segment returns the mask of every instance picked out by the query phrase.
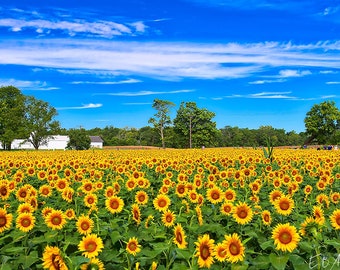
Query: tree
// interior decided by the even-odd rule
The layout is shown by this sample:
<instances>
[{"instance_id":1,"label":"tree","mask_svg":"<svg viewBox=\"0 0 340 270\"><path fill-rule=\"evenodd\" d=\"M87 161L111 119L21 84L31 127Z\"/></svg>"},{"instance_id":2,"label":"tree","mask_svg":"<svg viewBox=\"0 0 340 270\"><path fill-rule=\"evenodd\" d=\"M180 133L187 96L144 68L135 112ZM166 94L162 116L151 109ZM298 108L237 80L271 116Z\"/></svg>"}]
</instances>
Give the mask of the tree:
<instances>
[{"instance_id":1,"label":"tree","mask_svg":"<svg viewBox=\"0 0 340 270\"><path fill-rule=\"evenodd\" d=\"M20 90L13 86L5 86L0 88L0 140L2 144L3 149L7 150L11 150L11 145L14 139L24 136L25 128L24 130L25 102L25 97Z\"/></svg>"},{"instance_id":2,"label":"tree","mask_svg":"<svg viewBox=\"0 0 340 270\"><path fill-rule=\"evenodd\" d=\"M175 104L169 101L154 99L152 107L158 112L154 114L154 118L150 118L148 122L154 125L154 129L155 127L159 132L161 139L163 149L164 147L165 149L165 144L164 131L167 126L171 124L171 119L169 115L171 107L173 107Z\"/></svg>"},{"instance_id":3,"label":"tree","mask_svg":"<svg viewBox=\"0 0 340 270\"><path fill-rule=\"evenodd\" d=\"M310 111L308 111L304 120L306 131L308 138L305 142L305 144L308 144L315 140L319 143L322 144L329 142L331 137L334 136L335 132L339 130L340 118L340 111L336 106L334 101L325 101L321 103L313 105Z\"/></svg>"},{"instance_id":4,"label":"tree","mask_svg":"<svg viewBox=\"0 0 340 270\"><path fill-rule=\"evenodd\" d=\"M26 128L28 132L28 136L27 141L33 145L36 150L42 145L47 144L48 138L60 129L60 125L58 121L52 120L57 114L56 109L44 101L36 99L29 95L26 99L25 113L26 117L25 118Z\"/></svg>"},{"instance_id":5,"label":"tree","mask_svg":"<svg viewBox=\"0 0 340 270\"><path fill-rule=\"evenodd\" d=\"M81 129L70 129L69 132L69 141L66 148L69 149L82 150L86 150L90 148L91 144L91 140L89 136L84 128L79 128Z\"/></svg>"},{"instance_id":6,"label":"tree","mask_svg":"<svg viewBox=\"0 0 340 270\"><path fill-rule=\"evenodd\" d=\"M215 145L217 136L219 132L216 127L216 123L212 121L212 118L215 117L215 113L211 112L206 109L202 109L198 108L195 102L182 102L177 112L176 118L174 120L174 125L176 133L183 136L187 138L189 142L189 148L203 146L211 146Z\"/></svg>"}]
</instances>

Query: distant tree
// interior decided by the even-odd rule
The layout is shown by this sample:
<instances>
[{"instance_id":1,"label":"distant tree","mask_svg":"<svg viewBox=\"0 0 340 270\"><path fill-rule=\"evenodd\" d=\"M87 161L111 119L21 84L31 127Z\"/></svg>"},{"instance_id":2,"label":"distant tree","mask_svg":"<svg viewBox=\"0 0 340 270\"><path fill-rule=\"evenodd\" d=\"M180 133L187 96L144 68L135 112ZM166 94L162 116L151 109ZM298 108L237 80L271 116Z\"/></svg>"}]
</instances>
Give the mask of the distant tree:
<instances>
[{"instance_id":1,"label":"distant tree","mask_svg":"<svg viewBox=\"0 0 340 270\"><path fill-rule=\"evenodd\" d=\"M189 148L195 147L208 146L212 146L216 144L216 138L219 132L216 127L216 123L211 120L215 117L215 113L211 112L204 108L202 109L198 108L195 102L182 102L177 112L176 118L174 120L174 125L175 131L178 135L186 137L189 143Z\"/></svg>"},{"instance_id":2,"label":"distant tree","mask_svg":"<svg viewBox=\"0 0 340 270\"><path fill-rule=\"evenodd\" d=\"M314 140L321 144L328 143L337 130L339 130L340 118L340 111L336 106L334 101L325 101L321 103L313 105L311 109L307 113L304 121L308 138L305 142L305 144L310 144Z\"/></svg>"},{"instance_id":3,"label":"distant tree","mask_svg":"<svg viewBox=\"0 0 340 270\"><path fill-rule=\"evenodd\" d=\"M169 114L170 112L171 106L172 108L175 104L169 101L164 100L154 99L152 107L157 111L154 116L154 117L149 119L149 123L153 124L154 128L157 129L160 135L162 144L162 147L165 148L165 139L164 132L165 128L171 124L171 119Z\"/></svg>"},{"instance_id":4,"label":"distant tree","mask_svg":"<svg viewBox=\"0 0 340 270\"><path fill-rule=\"evenodd\" d=\"M70 129L68 133L69 137L69 141L66 148L69 149L82 150L86 150L90 148L91 144L91 140L89 136L84 128L79 128L81 129Z\"/></svg>"},{"instance_id":5,"label":"distant tree","mask_svg":"<svg viewBox=\"0 0 340 270\"><path fill-rule=\"evenodd\" d=\"M25 115L25 127L27 131L27 136L26 140L32 144L36 150L42 145L47 144L48 139L54 134L60 130L60 126L59 122L54 120L54 117L58 114L55 108L49 105L49 103L35 98L31 96L26 96Z\"/></svg>"},{"instance_id":6,"label":"distant tree","mask_svg":"<svg viewBox=\"0 0 340 270\"><path fill-rule=\"evenodd\" d=\"M2 144L3 149L7 150L11 150L11 145L14 139L24 136L25 132L24 126L25 108L25 97L20 90L13 86L5 86L0 88L0 140Z\"/></svg>"}]
</instances>

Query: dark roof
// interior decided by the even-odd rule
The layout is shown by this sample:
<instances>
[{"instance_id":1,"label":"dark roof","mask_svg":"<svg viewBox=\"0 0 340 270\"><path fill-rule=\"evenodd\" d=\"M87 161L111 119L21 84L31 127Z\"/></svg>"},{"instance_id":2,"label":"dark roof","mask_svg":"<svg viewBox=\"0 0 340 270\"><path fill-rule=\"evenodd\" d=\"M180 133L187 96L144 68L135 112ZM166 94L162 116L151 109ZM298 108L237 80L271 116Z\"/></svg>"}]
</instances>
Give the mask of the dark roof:
<instances>
[{"instance_id":1,"label":"dark roof","mask_svg":"<svg viewBox=\"0 0 340 270\"><path fill-rule=\"evenodd\" d=\"M103 143L104 142L102 138L99 136L89 136L91 140L91 142Z\"/></svg>"}]
</instances>

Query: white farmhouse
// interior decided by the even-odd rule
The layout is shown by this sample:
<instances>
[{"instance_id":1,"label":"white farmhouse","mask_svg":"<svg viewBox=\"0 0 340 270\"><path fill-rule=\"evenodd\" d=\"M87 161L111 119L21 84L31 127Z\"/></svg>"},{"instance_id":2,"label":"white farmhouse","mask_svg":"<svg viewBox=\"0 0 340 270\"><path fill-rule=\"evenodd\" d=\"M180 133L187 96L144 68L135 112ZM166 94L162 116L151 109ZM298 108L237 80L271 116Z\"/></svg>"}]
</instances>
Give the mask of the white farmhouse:
<instances>
[{"instance_id":1,"label":"white farmhouse","mask_svg":"<svg viewBox=\"0 0 340 270\"><path fill-rule=\"evenodd\" d=\"M103 148L103 142L104 142L102 138L99 136L89 136L91 140L91 148Z\"/></svg>"},{"instance_id":2,"label":"white farmhouse","mask_svg":"<svg viewBox=\"0 0 340 270\"><path fill-rule=\"evenodd\" d=\"M65 150L69 141L69 136L63 135L53 135L48 139L46 144L41 145L39 148L41 150ZM29 142L26 141L22 139L15 139L12 143L11 148L14 149L20 149L29 150L34 149L33 145ZM103 139L99 136L89 136L91 140L91 148L103 148ZM1 147L1 142L0 145Z\"/></svg>"}]
</instances>

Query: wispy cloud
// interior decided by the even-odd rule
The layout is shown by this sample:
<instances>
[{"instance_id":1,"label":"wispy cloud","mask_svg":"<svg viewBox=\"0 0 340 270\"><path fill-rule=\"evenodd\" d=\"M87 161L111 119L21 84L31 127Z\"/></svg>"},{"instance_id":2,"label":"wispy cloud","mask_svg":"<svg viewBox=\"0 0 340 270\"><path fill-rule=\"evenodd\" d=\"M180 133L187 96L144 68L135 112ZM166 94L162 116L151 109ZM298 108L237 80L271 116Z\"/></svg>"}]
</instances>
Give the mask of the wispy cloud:
<instances>
[{"instance_id":1,"label":"wispy cloud","mask_svg":"<svg viewBox=\"0 0 340 270\"><path fill-rule=\"evenodd\" d=\"M137 83L142 82L142 81L135 79L126 79L128 80L114 81L74 81L70 83L73 84L90 84L107 85L124 84Z\"/></svg>"},{"instance_id":2,"label":"wispy cloud","mask_svg":"<svg viewBox=\"0 0 340 270\"><path fill-rule=\"evenodd\" d=\"M307 70L299 70L285 69L287 70L282 70L280 71L278 76L282 78L296 77L300 77L310 75L312 74L311 71Z\"/></svg>"},{"instance_id":3,"label":"wispy cloud","mask_svg":"<svg viewBox=\"0 0 340 270\"><path fill-rule=\"evenodd\" d=\"M335 85L340 84L340 81L329 81L327 82L326 83L326 84L331 85Z\"/></svg>"},{"instance_id":4,"label":"wispy cloud","mask_svg":"<svg viewBox=\"0 0 340 270\"><path fill-rule=\"evenodd\" d=\"M63 107L55 108L58 110L73 110L86 109L90 109L102 107L103 105L99 103L88 103L90 104L85 104L81 106L67 107Z\"/></svg>"},{"instance_id":5,"label":"wispy cloud","mask_svg":"<svg viewBox=\"0 0 340 270\"><path fill-rule=\"evenodd\" d=\"M96 93L93 95L102 95L119 96L123 96L127 97L136 96L145 96L152 95L171 94L176 94L193 92L196 90L183 89L185 90L162 91L144 91L130 92L126 92L108 93Z\"/></svg>"},{"instance_id":6,"label":"wispy cloud","mask_svg":"<svg viewBox=\"0 0 340 270\"><path fill-rule=\"evenodd\" d=\"M282 68L275 79L284 79L292 77L303 77L311 74L312 69L338 70L340 65L340 42L323 42L295 45L291 43L284 44L275 42L240 44L236 43L222 44L147 42L118 42L106 40L97 41L73 39L46 39L20 41L14 40L3 40L0 45L0 64L10 64L30 66L52 69L63 72L77 72L91 74L109 74L129 76L140 76L156 78L167 80L178 80L185 78L213 79L220 78L226 79L252 77L254 75L260 75L269 68Z\"/></svg>"},{"instance_id":7,"label":"wispy cloud","mask_svg":"<svg viewBox=\"0 0 340 270\"><path fill-rule=\"evenodd\" d=\"M0 86L6 86L10 85L18 88L23 90L40 91L48 91L60 89L58 87L54 87L48 86L46 82L36 81L28 81L12 79L0 79Z\"/></svg>"},{"instance_id":8,"label":"wispy cloud","mask_svg":"<svg viewBox=\"0 0 340 270\"><path fill-rule=\"evenodd\" d=\"M19 32L25 30L33 30L39 35L47 35L51 34L55 31L66 34L70 36L82 35L89 36L96 36L108 38L127 35L128 36L141 34L146 31L147 27L142 21L128 22L130 21L122 22L115 22L111 20L107 20L103 19L99 20L92 14L93 18L85 19L81 18L81 13L79 19L75 18L73 13L73 20L68 16L63 16L56 11L53 15L36 12L27 12L17 9L13 9L6 12L4 11L1 19L0 20L0 27L4 27L14 32Z\"/></svg>"},{"instance_id":9,"label":"wispy cloud","mask_svg":"<svg viewBox=\"0 0 340 270\"><path fill-rule=\"evenodd\" d=\"M281 83L287 81L284 79L276 79L274 80L260 80L249 82L249 84L260 84L275 83Z\"/></svg>"},{"instance_id":10,"label":"wispy cloud","mask_svg":"<svg viewBox=\"0 0 340 270\"><path fill-rule=\"evenodd\" d=\"M258 93L247 95L247 97L252 98L270 99L296 99L296 97L292 96L290 96L291 92L260 92L262 93Z\"/></svg>"}]
</instances>

